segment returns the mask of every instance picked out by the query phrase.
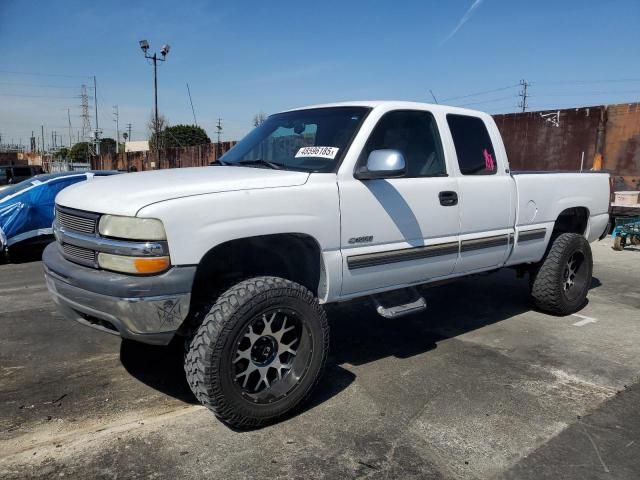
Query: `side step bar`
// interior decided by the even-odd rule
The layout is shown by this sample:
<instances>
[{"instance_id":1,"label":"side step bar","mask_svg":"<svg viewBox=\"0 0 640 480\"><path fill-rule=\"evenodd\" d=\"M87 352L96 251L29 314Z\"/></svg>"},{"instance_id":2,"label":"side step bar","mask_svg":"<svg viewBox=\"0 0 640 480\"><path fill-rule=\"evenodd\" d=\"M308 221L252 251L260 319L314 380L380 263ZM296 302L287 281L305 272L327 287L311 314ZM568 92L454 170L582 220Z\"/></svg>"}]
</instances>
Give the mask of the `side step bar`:
<instances>
[{"instance_id":1,"label":"side step bar","mask_svg":"<svg viewBox=\"0 0 640 480\"><path fill-rule=\"evenodd\" d=\"M376 296L372 296L372 300L375 304L377 313L384 318L393 319L425 310L427 306L426 301L414 287L401 292L392 292L386 295L384 294ZM403 295L405 299L398 299L398 294ZM408 298L407 292L413 298Z\"/></svg>"}]
</instances>

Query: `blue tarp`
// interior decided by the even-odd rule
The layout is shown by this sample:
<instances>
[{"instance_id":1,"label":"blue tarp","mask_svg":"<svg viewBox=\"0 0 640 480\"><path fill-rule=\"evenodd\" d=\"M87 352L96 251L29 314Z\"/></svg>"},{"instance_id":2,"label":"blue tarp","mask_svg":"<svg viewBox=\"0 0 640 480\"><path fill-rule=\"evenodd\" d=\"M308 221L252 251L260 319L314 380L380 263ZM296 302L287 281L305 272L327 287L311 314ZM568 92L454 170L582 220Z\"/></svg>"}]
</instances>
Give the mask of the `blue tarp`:
<instances>
[{"instance_id":1,"label":"blue tarp","mask_svg":"<svg viewBox=\"0 0 640 480\"><path fill-rule=\"evenodd\" d=\"M57 194L63 189L73 184L86 180L91 174L79 173L68 175L47 175L37 176L1 191L0 192L0 246L9 246L19 241L45 234L51 234L51 228L54 216L54 201Z\"/></svg>"}]
</instances>

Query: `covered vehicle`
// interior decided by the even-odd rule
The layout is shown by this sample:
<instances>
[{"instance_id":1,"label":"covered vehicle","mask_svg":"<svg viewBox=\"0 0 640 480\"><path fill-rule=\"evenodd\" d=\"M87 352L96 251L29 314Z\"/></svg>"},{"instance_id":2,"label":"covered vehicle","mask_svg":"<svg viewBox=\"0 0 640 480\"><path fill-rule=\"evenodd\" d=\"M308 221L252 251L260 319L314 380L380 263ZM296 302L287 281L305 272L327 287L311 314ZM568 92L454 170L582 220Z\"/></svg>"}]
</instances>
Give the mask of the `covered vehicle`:
<instances>
[{"instance_id":1,"label":"covered vehicle","mask_svg":"<svg viewBox=\"0 0 640 480\"><path fill-rule=\"evenodd\" d=\"M30 178L36 175L45 173L44 172L41 166L24 165L16 166L12 165L0 165L0 192L9 186Z\"/></svg>"},{"instance_id":2,"label":"covered vehicle","mask_svg":"<svg viewBox=\"0 0 640 480\"><path fill-rule=\"evenodd\" d=\"M105 171L87 171L83 172L68 172L37 175L28 179L0 190L0 251L6 254L11 246L21 242L44 239L43 237L52 235L52 224L54 216L54 201L57 194L68 186L102 176L111 175L119 172Z\"/></svg>"}]
</instances>

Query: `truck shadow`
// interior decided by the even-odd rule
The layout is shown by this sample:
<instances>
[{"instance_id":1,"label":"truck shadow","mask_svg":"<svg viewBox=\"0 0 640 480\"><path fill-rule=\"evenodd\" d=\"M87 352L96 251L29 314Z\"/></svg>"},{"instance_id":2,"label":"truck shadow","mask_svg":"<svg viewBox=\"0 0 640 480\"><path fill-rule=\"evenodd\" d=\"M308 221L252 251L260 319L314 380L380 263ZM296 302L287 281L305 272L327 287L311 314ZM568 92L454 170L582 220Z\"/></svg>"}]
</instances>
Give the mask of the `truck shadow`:
<instances>
[{"instance_id":1,"label":"truck shadow","mask_svg":"<svg viewBox=\"0 0 640 480\"><path fill-rule=\"evenodd\" d=\"M503 321L533 309L528 296L528 279L515 279L515 272L507 269L494 273L467 278L448 284L422 290L428 306L424 312L393 320L380 317L367 299L326 306L331 329L331 349L325 374L303 411L312 409L346 389L357 378L348 365L360 366L388 357L407 358L426 353L437 348L438 342ZM120 354L122 364L129 373L142 382L159 391L188 403L198 403L188 387L182 367L182 346L177 344L166 347L158 347L123 341ZM590 288L598 288L602 283L594 277Z\"/></svg>"},{"instance_id":2,"label":"truck shadow","mask_svg":"<svg viewBox=\"0 0 640 480\"><path fill-rule=\"evenodd\" d=\"M40 239L36 242L32 242L19 244L10 247L10 253L7 259L0 251L0 264L5 263L19 264L35 262L42 260L42 255L44 250L49 243L53 240L53 236L49 238Z\"/></svg>"}]
</instances>

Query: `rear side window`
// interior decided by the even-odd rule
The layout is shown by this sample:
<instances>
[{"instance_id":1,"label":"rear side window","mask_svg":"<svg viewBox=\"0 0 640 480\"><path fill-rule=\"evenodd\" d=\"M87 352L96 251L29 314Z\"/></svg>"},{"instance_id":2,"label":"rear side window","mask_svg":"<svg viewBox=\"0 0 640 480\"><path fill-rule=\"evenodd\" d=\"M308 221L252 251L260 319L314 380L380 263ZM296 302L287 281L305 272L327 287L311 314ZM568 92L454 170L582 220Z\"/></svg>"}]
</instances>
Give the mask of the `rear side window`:
<instances>
[{"instance_id":1,"label":"rear side window","mask_svg":"<svg viewBox=\"0 0 640 480\"><path fill-rule=\"evenodd\" d=\"M487 175L496 174L497 168L495 154L488 131L483 120L477 117L461 115L447 114L447 121L453 138L460 170L463 175Z\"/></svg>"}]
</instances>

